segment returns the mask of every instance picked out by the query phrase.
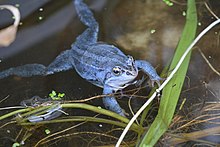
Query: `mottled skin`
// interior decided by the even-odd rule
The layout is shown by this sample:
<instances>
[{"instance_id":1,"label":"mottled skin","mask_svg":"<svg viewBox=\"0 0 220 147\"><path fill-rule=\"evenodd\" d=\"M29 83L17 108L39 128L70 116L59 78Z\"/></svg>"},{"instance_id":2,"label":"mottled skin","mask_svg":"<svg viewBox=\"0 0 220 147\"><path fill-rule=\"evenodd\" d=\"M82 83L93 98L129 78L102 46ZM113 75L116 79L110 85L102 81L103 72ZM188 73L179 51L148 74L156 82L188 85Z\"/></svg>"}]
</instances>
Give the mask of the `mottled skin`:
<instances>
[{"instance_id":1,"label":"mottled skin","mask_svg":"<svg viewBox=\"0 0 220 147\"><path fill-rule=\"evenodd\" d=\"M71 49L67 50L63 52L47 67L41 64L27 64L22 66L10 68L10 69L0 72L0 79L7 77L11 75L15 75L23 77L30 77L35 75L39 75L44 76L53 74L57 72L66 71L66 70L75 69L80 76L95 85L103 88L103 94L110 94L122 89L129 85L133 84L137 75L138 75L138 70L141 70L148 75L153 83L155 82L159 85L161 79L158 75L155 70L151 65L151 64L144 60L133 60L132 56L127 56L116 47L115 46L97 42L98 36L99 26L86 4L83 3L82 0L75 0L74 3L77 13L82 23L88 27L82 34L77 37L76 41L72 44ZM123 111L120 106L116 100L113 96L107 96L103 98L103 102L106 108L119 114L124 116Z\"/></svg>"}]
</instances>

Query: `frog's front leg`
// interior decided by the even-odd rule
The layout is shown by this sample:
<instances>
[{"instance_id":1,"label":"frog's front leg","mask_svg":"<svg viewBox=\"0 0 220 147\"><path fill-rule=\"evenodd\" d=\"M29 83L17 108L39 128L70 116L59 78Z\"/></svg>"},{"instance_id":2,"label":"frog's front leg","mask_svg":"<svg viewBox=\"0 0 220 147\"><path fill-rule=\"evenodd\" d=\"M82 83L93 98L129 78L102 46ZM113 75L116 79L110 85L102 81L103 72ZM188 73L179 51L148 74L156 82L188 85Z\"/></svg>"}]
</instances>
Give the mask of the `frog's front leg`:
<instances>
[{"instance_id":1,"label":"frog's front leg","mask_svg":"<svg viewBox=\"0 0 220 147\"><path fill-rule=\"evenodd\" d=\"M126 116L125 115L122 108L120 106L115 98L116 97L110 96L105 96L103 99L104 106L108 109L122 116ZM104 94L106 95L114 93L113 92L113 91L110 87L106 86L104 86L103 93Z\"/></svg>"},{"instance_id":2,"label":"frog's front leg","mask_svg":"<svg viewBox=\"0 0 220 147\"><path fill-rule=\"evenodd\" d=\"M16 67L13 67L6 70L0 72L0 79L2 79L12 75L14 75L22 77L28 77L40 75L40 76L44 76L53 74L57 72L65 71L70 69L73 68L73 64L74 64L71 58L71 50L68 50L63 52L58 56L57 56L55 60L48 66L47 67L41 64L28 64Z\"/></svg>"},{"instance_id":3,"label":"frog's front leg","mask_svg":"<svg viewBox=\"0 0 220 147\"><path fill-rule=\"evenodd\" d=\"M154 82L156 82L159 87L160 83L160 79L161 81L162 79L157 73L153 66L148 62L144 60L136 60L135 63L136 67L140 70L141 70L148 75L152 83L152 86L154 86Z\"/></svg>"}]
</instances>

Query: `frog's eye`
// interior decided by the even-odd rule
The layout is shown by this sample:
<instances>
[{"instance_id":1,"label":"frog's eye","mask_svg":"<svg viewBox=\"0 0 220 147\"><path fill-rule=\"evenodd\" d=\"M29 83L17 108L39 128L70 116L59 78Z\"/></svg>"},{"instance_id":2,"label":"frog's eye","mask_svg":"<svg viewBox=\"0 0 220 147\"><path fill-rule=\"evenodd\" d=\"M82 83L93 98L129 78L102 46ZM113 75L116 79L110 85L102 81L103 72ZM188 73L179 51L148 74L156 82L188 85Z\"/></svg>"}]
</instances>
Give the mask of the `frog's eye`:
<instances>
[{"instance_id":1,"label":"frog's eye","mask_svg":"<svg viewBox=\"0 0 220 147\"><path fill-rule=\"evenodd\" d=\"M128 59L132 61L134 61L133 57L129 55L127 55Z\"/></svg>"},{"instance_id":2,"label":"frog's eye","mask_svg":"<svg viewBox=\"0 0 220 147\"><path fill-rule=\"evenodd\" d=\"M133 66L134 60L132 56L128 55L127 58L128 56L128 60L126 61L127 65L132 66Z\"/></svg>"},{"instance_id":3,"label":"frog's eye","mask_svg":"<svg viewBox=\"0 0 220 147\"><path fill-rule=\"evenodd\" d=\"M119 75L121 74L121 69L118 67L114 67L112 70L114 74L118 76Z\"/></svg>"}]
</instances>

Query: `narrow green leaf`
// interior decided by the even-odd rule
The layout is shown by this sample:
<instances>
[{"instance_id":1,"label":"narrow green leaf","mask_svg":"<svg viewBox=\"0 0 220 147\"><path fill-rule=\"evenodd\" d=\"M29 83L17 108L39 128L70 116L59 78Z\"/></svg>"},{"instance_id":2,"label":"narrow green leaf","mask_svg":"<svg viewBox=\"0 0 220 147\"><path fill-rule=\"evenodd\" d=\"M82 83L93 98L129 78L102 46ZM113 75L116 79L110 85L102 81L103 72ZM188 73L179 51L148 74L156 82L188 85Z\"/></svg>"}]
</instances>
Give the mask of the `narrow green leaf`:
<instances>
[{"instance_id":1,"label":"narrow green leaf","mask_svg":"<svg viewBox=\"0 0 220 147\"><path fill-rule=\"evenodd\" d=\"M188 67L189 62L191 53L191 51L187 56L179 69L175 75L172 79L163 90L163 93L161 99L160 107L157 115L154 121L150 127L148 131L144 136L139 145L142 146L154 146L157 142L159 139L168 128L170 124L174 114L179 97L184 81ZM197 24L197 16L195 2L194 0L188 0L187 7L188 7L187 11L186 22L182 35L177 48L175 54L171 63L169 71L173 70L187 48L191 43L195 37Z\"/></svg>"}]
</instances>

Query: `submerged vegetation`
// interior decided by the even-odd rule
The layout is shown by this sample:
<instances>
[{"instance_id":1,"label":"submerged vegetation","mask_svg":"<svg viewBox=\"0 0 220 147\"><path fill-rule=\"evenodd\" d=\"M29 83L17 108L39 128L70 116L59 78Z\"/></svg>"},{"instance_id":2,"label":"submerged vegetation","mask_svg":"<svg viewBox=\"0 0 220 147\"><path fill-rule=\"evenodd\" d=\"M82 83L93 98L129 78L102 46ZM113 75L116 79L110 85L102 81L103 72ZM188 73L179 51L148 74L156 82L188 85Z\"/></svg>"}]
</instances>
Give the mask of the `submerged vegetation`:
<instances>
[{"instance_id":1,"label":"submerged vegetation","mask_svg":"<svg viewBox=\"0 0 220 147\"><path fill-rule=\"evenodd\" d=\"M217 102L196 103L186 109L185 104L186 99L182 101L182 104L178 105L178 103L188 68L191 54L191 49L187 48L191 45L196 35L197 24L197 18L196 5L194 0L188 0L186 16L186 22L181 37L170 65L165 68L163 73L168 73L168 77L179 63L180 59L182 62L179 68L164 88L161 96L161 88L153 95L159 97L160 104L158 109L154 104L150 103L154 98L149 100L147 107L143 109L143 113L139 116L131 126L124 140L122 140L122 145L127 146L155 146L155 144L162 145L176 145L190 141L194 141L198 144L208 145L212 146L219 145L219 140L216 139L212 142L201 139L220 133L220 127L219 123L220 115L220 104ZM65 101L64 98L65 94L52 91L49 95L50 98L56 101L60 101L60 107L62 107L63 115L55 119L38 122L29 122L27 116L34 114L45 112L55 105L52 104L45 106L21 108L6 113L0 117L0 130L4 130L5 132L9 132L5 138L14 143L14 147L23 145L24 144L31 144L32 146L55 145L66 141L67 140L71 142L78 141L77 143L83 146L98 145L115 145L119 138L121 133L128 124L130 120L115 113L107 110L99 106L95 106L84 103L104 96L102 95L80 100ZM141 87L137 89L131 90L131 96L135 96L136 92L142 88L147 88L145 87ZM85 111L84 116L77 115L79 110ZM182 58L187 49L189 51L184 60ZM156 117L149 116L156 111L157 115ZM18 128L10 132L12 127L16 126ZM173 3L170 1L163 1L167 3ZM151 95L155 90L153 88ZM91 124L98 126L96 127L92 126ZM207 128L203 127L205 126L210 126ZM50 127L54 125L56 127ZM215 25L220 22L218 21Z\"/></svg>"},{"instance_id":2,"label":"submerged vegetation","mask_svg":"<svg viewBox=\"0 0 220 147\"><path fill-rule=\"evenodd\" d=\"M191 50L182 62L179 68L173 76L169 83L164 87L161 99L159 110L157 116L149 129L149 130L144 137L141 143L141 145L148 144L153 146L164 133L168 128L172 120L176 107L182 88L188 67L190 59L191 54ZM186 23L178 45L177 47L171 63L168 70L173 72L183 56L194 39L195 37L197 25L197 15L195 1L193 0L188 0L187 10ZM167 76L171 76L172 72L170 75Z\"/></svg>"}]
</instances>

